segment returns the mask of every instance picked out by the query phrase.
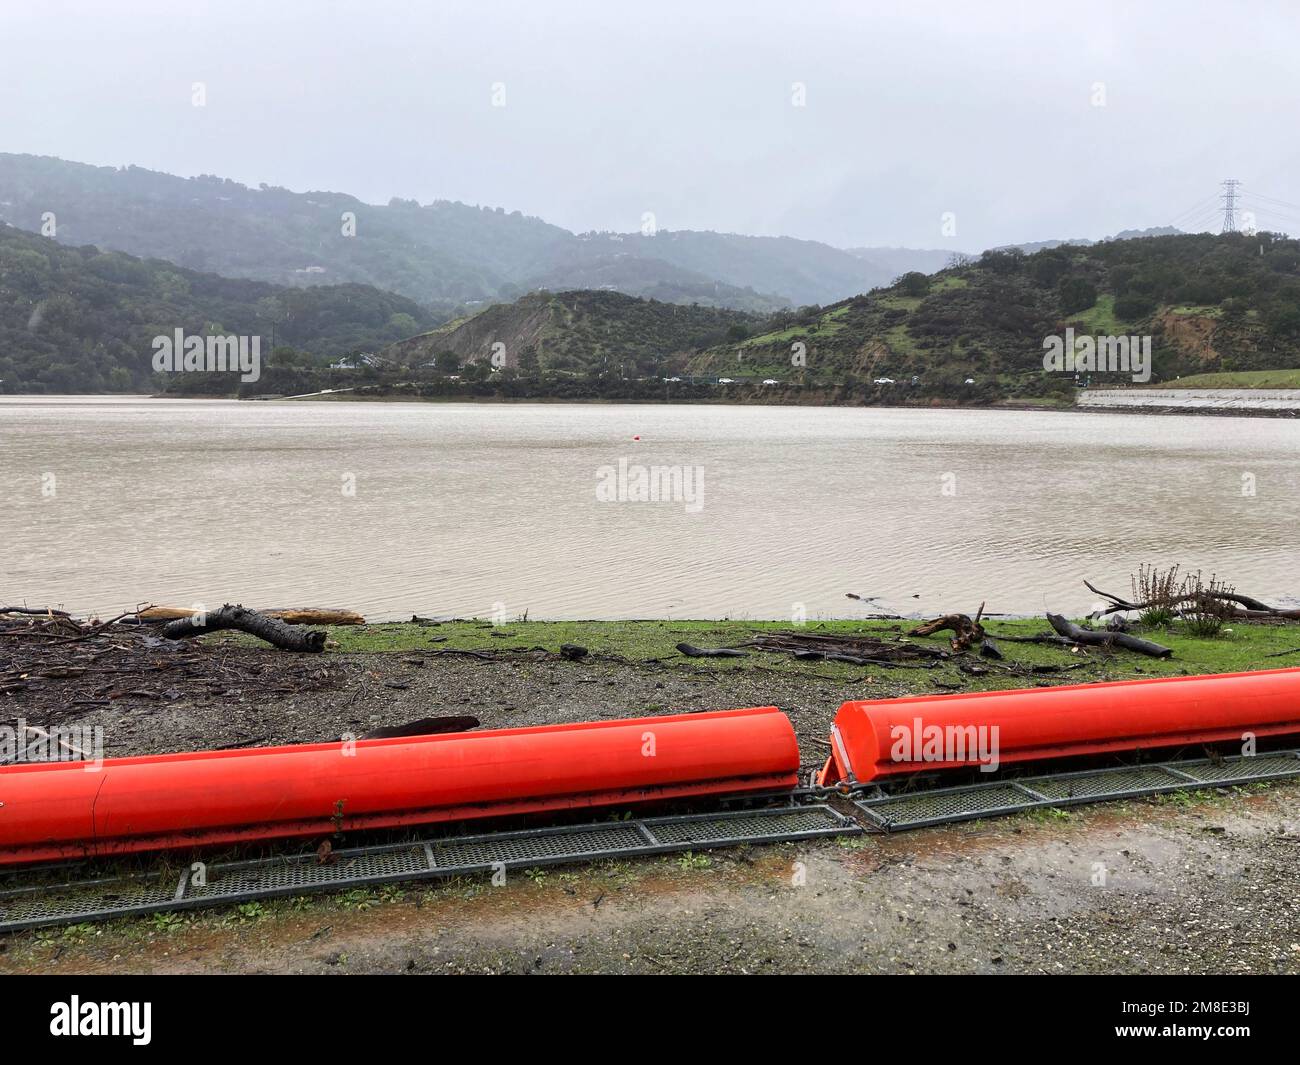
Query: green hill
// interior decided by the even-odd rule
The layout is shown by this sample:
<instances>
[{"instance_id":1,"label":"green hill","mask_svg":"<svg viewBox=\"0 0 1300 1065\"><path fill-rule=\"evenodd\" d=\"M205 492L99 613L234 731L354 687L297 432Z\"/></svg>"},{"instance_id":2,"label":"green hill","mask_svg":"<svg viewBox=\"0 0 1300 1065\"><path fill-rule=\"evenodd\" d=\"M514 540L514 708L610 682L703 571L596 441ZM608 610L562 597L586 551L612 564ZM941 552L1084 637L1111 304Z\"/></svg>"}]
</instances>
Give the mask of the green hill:
<instances>
[{"instance_id":1,"label":"green hill","mask_svg":"<svg viewBox=\"0 0 1300 1065\"><path fill-rule=\"evenodd\" d=\"M911 273L891 287L822 307L776 315L766 329L738 343L721 344L694 356L690 371L859 388L871 395L899 398L907 388L923 395L986 401L1015 396L1068 395L1073 375L1043 373L1044 338L1073 327L1077 334L1151 336L1155 382L1193 373L1272 370L1300 367L1300 242L1275 234L1166 236L1051 248L1028 255L1014 249L993 251L929 277ZM802 367L797 358L796 344L804 346ZM1125 375L1093 375L1121 382ZM896 384L874 386L883 377Z\"/></svg>"},{"instance_id":2,"label":"green hill","mask_svg":"<svg viewBox=\"0 0 1300 1065\"><path fill-rule=\"evenodd\" d=\"M450 352L462 365L491 360L494 345L502 344L500 367L527 373L597 373L610 371L629 376L654 376L672 363L674 356L681 357L762 326L767 318L736 311L639 299L611 291L534 292L511 304L496 304L476 314L390 346L382 353L386 358L415 368Z\"/></svg>"},{"instance_id":3,"label":"green hill","mask_svg":"<svg viewBox=\"0 0 1300 1065\"><path fill-rule=\"evenodd\" d=\"M305 361L297 352L323 361L328 356L372 349L433 323L428 311L407 298L358 284L292 289L249 280L232 279L93 247L72 247L0 224L0 390L7 392L80 392L149 390L158 386L152 371L152 338L181 328L187 333L261 335L263 359L271 357L272 343L296 350L277 356L286 361Z\"/></svg>"}]
</instances>

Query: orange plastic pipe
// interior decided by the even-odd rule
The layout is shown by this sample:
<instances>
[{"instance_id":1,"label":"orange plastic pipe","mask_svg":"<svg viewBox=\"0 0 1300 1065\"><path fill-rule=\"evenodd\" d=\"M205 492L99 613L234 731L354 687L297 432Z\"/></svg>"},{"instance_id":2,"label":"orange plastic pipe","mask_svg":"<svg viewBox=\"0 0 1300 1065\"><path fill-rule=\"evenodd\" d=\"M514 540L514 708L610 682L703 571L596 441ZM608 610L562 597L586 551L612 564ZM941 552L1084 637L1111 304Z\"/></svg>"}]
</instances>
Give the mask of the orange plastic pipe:
<instances>
[{"instance_id":1,"label":"orange plastic pipe","mask_svg":"<svg viewBox=\"0 0 1300 1065\"><path fill-rule=\"evenodd\" d=\"M620 805L679 797L795 787L799 765L798 745L789 719L774 706L717 712L441 735L229 751L183 753L104 760L96 770L81 762L25 764L0 768L0 864L331 834L336 832L575 808Z\"/></svg>"},{"instance_id":2,"label":"orange plastic pipe","mask_svg":"<svg viewBox=\"0 0 1300 1065\"><path fill-rule=\"evenodd\" d=\"M924 696L843 703L832 726L832 754L820 776L821 783L864 782L901 773L976 765L989 766L1100 753L1241 740L1248 734L1265 736L1300 733L1300 668L1204 676L1144 679L1037 689Z\"/></svg>"}]
</instances>

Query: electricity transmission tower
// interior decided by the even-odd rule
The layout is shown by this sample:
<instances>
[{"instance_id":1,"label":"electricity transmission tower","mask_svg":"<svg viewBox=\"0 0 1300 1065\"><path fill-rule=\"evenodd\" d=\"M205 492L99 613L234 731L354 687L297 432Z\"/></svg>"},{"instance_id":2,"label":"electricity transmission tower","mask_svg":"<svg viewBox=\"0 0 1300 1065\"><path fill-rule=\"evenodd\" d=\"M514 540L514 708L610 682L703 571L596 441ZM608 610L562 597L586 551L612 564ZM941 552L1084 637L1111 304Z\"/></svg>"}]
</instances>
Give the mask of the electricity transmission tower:
<instances>
[{"instance_id":1,"label":"electricity transmission tower","mask_svg":"<svg viewBox=\"0 0 1300 1065\"><path fill-rule=\"evenodd\" d=\"M1225 191L1222 195L1223 203L1223 220L1221 233L1237 232L1237 228L1235 212L1237 191L1242 182L1234 179L1228 179L1221 183Z\"/></svg>"}]
</instances>

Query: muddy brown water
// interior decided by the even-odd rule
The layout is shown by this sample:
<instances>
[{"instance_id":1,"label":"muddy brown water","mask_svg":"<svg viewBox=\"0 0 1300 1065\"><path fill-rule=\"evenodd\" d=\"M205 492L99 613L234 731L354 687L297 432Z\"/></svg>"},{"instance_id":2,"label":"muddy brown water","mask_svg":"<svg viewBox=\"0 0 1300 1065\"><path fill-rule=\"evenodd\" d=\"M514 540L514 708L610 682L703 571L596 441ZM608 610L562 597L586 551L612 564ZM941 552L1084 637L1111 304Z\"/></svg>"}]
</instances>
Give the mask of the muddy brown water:
<instances>
[{"instance_id":1,"label":"muddy brown water","mask_svg":"<svg viewBox=\"0 0 1300 1065\"><path fill-rule=\"evenodd\" d=\"M338 605L384 620L421 615L556 618L815 618L864 612L845 592L878 597L877 608L922 613L955 607L1017 613L1084 612L1093 604L1082 577L1123 595L1138 562L1176 562L1229 576L1241 591L1282 599L1300 592L1293 564L1300 538L1300 426L1286 420L1060 412L723 406L182 401L99 397L0 398L0 599L109 615L147 601L169 604ZM638 502L637 485L657 468L668 499Z\"/></svg>"}]
</instances>

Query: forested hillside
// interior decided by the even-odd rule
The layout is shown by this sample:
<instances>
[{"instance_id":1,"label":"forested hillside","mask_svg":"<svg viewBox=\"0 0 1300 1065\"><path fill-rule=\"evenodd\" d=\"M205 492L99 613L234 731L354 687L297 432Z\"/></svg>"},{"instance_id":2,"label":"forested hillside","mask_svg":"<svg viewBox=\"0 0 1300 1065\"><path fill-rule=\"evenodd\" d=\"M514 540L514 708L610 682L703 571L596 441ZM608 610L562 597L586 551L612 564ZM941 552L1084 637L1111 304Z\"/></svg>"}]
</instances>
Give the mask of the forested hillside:
<instances>
[{"instance_id":1,"label":"forested hillside","mask_svg":"<svg viewBox=\"0 0 1300 1065\"><path fill-rule=\"evenodd\" d=\"M273 357L292 363L375 348L433 324L428 312L411 300L367 286L353 284L294 289L248 280L227 278L90 247L71 247L7 226L0 226L0 392L59 392L136 391L153 389L151 338L182 328L187 333L261 335L263 359L272 360L273 345L292 348Z\"/></svg>"},{"instance_id":2,"label":"forested hillside","mask_svg":"<svg viewBox=\"0 0 1300 1065\"><path fill-rule=\"evenodd\" d=\"M1300 242L1275 234L1166 236L1051 248L1028 255L1014 249L991 252L933 275L909 274L892 287L830 305L776 315L771 327L740 342L716 346L690 361L691 371L778 377L784 381L835 381L896 397L915 375L924 393L978 399L1068 393L1074 378L1043 372L1044 338L1073 326L1078 334L1151 336L1156 381L1194 373L1300 367ZM791 361L795 344L804 346L804 366ZM895 382L872 390L881 377Z\"/></svg>"}]
</instances>

